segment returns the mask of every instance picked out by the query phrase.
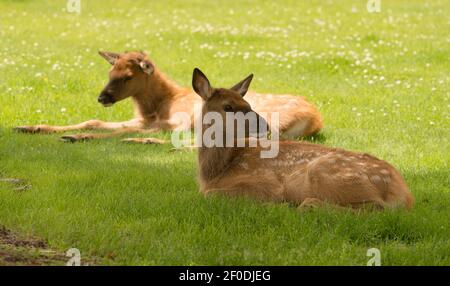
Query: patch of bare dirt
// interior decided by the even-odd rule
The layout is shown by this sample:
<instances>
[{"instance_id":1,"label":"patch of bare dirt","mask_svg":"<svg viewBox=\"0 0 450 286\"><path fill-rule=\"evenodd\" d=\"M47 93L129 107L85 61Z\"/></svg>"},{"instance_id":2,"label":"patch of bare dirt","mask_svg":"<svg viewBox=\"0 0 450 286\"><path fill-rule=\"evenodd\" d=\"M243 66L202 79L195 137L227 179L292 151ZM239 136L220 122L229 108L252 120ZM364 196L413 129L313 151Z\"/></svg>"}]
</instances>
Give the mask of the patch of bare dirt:
<instances>
[{"instance_id":1,"label":"patch of bare dirt","mask_svg":"<svg viewBox=\"0 0 450 286\"><path fill-rule=\"evenodd\" d=\"M43 240L35 238L23 238L2 226L0 226L0 266L17 265L23 265L27 266L38 265L64 265L68 259L63 253L59 253L56 251L49 249L47 243Z\"/></svg>"}]
</instances>

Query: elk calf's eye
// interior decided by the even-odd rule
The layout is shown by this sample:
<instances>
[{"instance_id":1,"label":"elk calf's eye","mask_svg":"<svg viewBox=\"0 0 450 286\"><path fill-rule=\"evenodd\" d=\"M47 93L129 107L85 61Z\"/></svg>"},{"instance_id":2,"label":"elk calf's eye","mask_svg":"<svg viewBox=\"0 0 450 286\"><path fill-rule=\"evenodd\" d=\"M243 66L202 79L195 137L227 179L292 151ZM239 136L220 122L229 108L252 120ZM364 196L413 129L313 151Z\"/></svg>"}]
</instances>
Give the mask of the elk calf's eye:
<instances>
[{"instance_id":1,"label":"elk calf's eye","mask_svg":"<svg viewBox=\"0 0 450 286\"><path fill-rule=\"evenodd\" d=\"M224 111L227 112L232 112L233 110L233 108L229 105L225 105L224 107Z\"/></svg>"}]
</instances>

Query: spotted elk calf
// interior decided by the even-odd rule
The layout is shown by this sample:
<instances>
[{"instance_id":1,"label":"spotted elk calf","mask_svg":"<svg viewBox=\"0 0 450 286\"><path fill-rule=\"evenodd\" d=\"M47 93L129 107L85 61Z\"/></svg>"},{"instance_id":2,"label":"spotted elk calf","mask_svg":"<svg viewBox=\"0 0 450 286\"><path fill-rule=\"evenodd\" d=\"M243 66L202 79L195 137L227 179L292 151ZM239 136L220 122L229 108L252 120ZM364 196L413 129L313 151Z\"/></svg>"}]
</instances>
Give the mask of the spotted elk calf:
<instances>
[{"instance_id":1,"label":"spotted elk calf","mask_svg":"<svg viewBox=\"0 0 450 286\"><path fill-rule=\"evenodd\" d=\"M382 209L396 207L412 208L413 198L399 172L388 163L367 154L359 153L302 142L280 141L278 155L273 158L261 158L262 147L211 147L199 146L198 161L201 192L206 195L221 194L232 197L244 196L263 201L282 202L289 202L300 207L314 207L330 204L340 207L360 208L367 205ZM193 74L193 87L203 100L202 116L205 117L208 112L219 112L224 119L222 125L226 127L225 112L254 112L244 97L250 84L251 76L231 89L213 88L204 74L196 68ZM202 136L210 126L203 122ZM242 134L250 134L247 130Z\"/></svg>"},{"instance_id":2,"label":"spotted elk calf","mask_svg":"<svg viewBox=\"0 0 450 286\"><path fill-rule=\"evenodd\" d=\"M109 52L99 52L112 66L109 75L109 81L98 98L99 103L106 107L111 106L115 103L130 97L134 101L135 115L133 119L123 122L106 122L99 120L91 120L78 124L66 126L58 126L40 125L15 127L17 131L32 133L48 133L94 129L104 129L114 131L109 133L91 133L68 135L61 137L67 141L76 141L89 139L113 137L126 133L149 133L161 130L188 130L193 128L194 122L194 104L201 105L201 101L195 93L190 89L180 87L165 76L143 52L127 52L122 54ZM322 127L321 117L316 108L301 97L289 95L278 95L250 93L247 96L249 101L258 112L280 112L280 132L283 137L293 137L310 135L318 132ZM158 143L157 139L147 138L131 138L124 141L143 143ZM187 113L191 118L190 122L185 122L175 115L179 112Z\"/></svg>"}]
</instances>

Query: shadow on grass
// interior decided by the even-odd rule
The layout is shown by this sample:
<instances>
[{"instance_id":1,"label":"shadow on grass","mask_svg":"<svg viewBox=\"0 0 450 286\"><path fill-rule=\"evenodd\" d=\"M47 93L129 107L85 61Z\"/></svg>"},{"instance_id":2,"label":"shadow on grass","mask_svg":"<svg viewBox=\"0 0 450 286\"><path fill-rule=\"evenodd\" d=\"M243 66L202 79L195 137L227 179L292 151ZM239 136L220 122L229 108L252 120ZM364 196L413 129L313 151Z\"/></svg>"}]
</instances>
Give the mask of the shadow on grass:
<instances>
[{"instance_id":1,"label":"shadow on grass","mask_svg":"<svg viewBox=\"0 0 450 286\"><path fill-rule=\"evenodd\" d=\"M298 138L298 140L300 140L307 141L311 143L322 144L326 142L326 137L324 133L322 132L320 132L314 135L302 137Z\"/></svg>"}]
</instances>

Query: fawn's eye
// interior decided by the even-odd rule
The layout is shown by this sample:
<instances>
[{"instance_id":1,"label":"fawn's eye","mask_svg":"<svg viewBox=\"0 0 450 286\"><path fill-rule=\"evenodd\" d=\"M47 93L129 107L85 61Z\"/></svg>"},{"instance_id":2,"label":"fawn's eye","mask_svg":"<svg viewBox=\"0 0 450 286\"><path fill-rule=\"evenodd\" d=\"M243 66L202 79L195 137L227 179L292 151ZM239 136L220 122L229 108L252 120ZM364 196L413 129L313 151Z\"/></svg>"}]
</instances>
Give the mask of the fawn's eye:
<instances>
[{"instance_id":1,"label":"fawn's eye","mask_svg":"<svg viewBox=\"0 0 450 286\"><path fill-rule=\"evenodd\" d=\"M225 105L224 107L224 111L227 112L233 112L233 109L231 105Z\"/></svg>"},{"instance_id":2,"label":"fawn's eye","mask_svg":"<svg viewBox=\"0 0 450 286\"><path fill-rule=\"evenodd\" d=\"M132 79L132 77L130 76L128 76L124 78L125 83L126 82Z\"/></svg>"}]
</instances>

